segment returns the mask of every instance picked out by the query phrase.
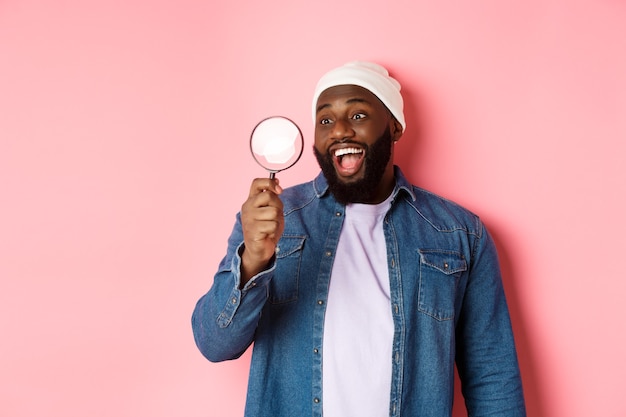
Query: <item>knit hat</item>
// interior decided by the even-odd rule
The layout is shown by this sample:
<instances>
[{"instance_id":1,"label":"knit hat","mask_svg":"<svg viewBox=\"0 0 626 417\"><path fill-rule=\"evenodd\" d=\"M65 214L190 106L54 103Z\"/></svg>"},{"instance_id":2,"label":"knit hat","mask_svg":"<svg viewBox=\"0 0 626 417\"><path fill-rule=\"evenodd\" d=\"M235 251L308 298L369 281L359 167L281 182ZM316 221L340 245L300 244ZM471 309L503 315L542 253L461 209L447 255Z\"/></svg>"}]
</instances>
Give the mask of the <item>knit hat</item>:
<instances>
[{"instance_id":1,"label":"knit hat","mask_svg":"<svg viewBox=\"0 0 626 417\"><path fill-rule=\"evenodd\" d=\"M395 118L402 126L404 131L406 127L403 109L403 99L400 92L401 87L398 81L390 76L387 70L382 66L375 63L363 61L352 61L342 66L329 71L318 81L313 98L313 119L315 122L316 114L317 100L322 92L329 88L340 85L356 85L365 88L375 95L390 111Z\"/></svg>"}]
</instances>

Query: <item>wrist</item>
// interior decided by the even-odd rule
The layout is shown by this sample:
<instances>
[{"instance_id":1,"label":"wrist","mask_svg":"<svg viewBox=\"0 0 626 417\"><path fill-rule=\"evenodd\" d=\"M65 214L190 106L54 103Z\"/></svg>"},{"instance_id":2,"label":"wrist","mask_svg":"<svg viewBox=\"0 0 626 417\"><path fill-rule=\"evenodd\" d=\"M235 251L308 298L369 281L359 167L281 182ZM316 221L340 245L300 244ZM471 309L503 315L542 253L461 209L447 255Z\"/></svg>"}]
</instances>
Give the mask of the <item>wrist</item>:
<instances>
[{"instance_id":1,"label":"wrist","mask_svg":"<svg viewBox=\"0 0 626 417\"><path fill-rule=\"evenodd\" d=\"M243 288L248 281L253 277L263 271L266 270L271 263L273 256L268 259L260 259L252 255L249 250L246 250L244 244L240 255L241 259L240 274L241 280L240 288Z\"/></svg>"}]
</instances>

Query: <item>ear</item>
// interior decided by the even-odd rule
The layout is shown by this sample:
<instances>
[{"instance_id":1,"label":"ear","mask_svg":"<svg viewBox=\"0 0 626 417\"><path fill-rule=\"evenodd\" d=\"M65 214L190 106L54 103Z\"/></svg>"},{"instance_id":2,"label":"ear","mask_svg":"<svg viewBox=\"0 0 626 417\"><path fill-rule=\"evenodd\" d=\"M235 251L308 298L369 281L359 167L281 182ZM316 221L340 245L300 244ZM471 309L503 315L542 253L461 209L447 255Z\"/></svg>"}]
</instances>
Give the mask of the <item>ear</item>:
<instances>
[{"instance_id":1,"label":"ear","mask_svg":"<svg viewBox=\"0 0 626 417\"><path fill-rule=\"evenodd\" d=\"M392 138L393 142L397 142L401 137L403 133L403 129L401 124L395 118L392 118L392 124L391 128Z\"/></svg>"}]
</instances>

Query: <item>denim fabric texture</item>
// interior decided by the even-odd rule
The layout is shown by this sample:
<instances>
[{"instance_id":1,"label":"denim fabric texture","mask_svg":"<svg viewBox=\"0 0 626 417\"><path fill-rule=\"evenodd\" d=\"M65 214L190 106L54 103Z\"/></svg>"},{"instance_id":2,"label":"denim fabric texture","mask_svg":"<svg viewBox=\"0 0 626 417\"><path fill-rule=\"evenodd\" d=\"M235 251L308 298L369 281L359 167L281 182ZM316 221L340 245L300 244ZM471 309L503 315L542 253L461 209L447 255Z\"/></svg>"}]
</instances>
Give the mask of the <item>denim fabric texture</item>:
<instances>
[{"instance_id":1,"label":"denim fabric texture","mask_svg":"<svg viewBox=\"0 0 626 417\"><path fill-rule=\"evenodd\" d=\"M456 361L469 416L517 417L526 415L517 356L494 243L478 217L456 204L410 184L396 166L396 185L391 206L384 223L394 328L391 392L389 398L389 417L447 417L451 416L454 393L454 366ZM196 343L203 355L212 362L239 358L254 343L245 411L245 417L283 417L322 416L322 343L325 309L335 252L343 222L345 207L334 200L322 173L314 181L285 189L281 197L284 204L285 229L270 268L254 277L240 290L240 266L243 237L239 214L228 243L227 253L220 264L211 289L198 302L193 313L192 326Z\"/></svg>"}]
</instances>

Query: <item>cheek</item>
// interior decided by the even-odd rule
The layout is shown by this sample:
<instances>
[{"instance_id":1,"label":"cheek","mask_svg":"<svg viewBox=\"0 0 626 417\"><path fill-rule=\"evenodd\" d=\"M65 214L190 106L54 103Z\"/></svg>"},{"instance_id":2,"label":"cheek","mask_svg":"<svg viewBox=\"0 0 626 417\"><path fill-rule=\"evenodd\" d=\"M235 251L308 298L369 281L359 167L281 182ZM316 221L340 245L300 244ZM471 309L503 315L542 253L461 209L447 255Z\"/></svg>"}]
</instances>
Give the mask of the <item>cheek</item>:
<instances>
[{"instance_id":1,"label":"cheek","mask_svg":"<svg viewBox=\"0 0 626 417\"><path fill-rule=\"evenodd\" d=\"M326 147L327 147L327 141L320 135L316 132L314 138L314 148L323 153L324 152Z\"/></svg>"}]
</instances>

